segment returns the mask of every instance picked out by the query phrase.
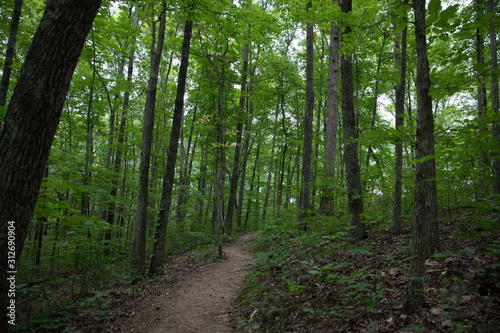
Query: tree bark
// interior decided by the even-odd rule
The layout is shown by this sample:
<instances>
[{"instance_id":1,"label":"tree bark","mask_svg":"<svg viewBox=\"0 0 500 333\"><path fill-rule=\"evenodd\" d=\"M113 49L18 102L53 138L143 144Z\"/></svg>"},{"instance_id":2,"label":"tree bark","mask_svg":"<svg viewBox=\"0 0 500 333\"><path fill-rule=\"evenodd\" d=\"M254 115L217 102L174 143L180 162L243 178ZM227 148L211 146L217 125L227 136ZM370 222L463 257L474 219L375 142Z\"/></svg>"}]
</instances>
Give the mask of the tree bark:
<instances>
[{"instance_id":1,"label":"tree bark","mask_svg":"<svg viewBox=\"0 0 500 333\"><path fill-rule=\"evenodd\" d=\"M242 172L240 178L240 185L238 198L237 221L236 223L238 230L241 226L242 222L243 200L246 176L246 170L248 159L249 154L250 136L250 132L252 127L253 115L253 103L252 99L253 91L253 76L255 72L255 66L250 72L249 86L247 95L248 105L248 117L245 132L245 136L244 151L242 165Z\"/></svg>"},{"instance_id":2,"label":"tree bark","mask_svg":"<svg viewBox=\"0 0 500 333\"><path fill-rule=\"evenodd\" d=\"M354 106L352 64L351 55L347 53L341 56L342 109L343 113L344 153L348 201L348 211L349 217L348 224L352 227L349 231L348 237L353 241L357 242L365 237L365 226L361 219L361 215L364 210L359 162L358 161L358 130L356 124L356 116ZM352 0L342 0L341 9L343 13L349 13L352 9ZM351 32L351 27L347 24L342 36L342 43Z\"/></svg>"},{"instance_id":3,"label":"tree bark","mask_svg":"<svg viewBox=\"0 0 500 333\"><path fill-rule=\"evenodd\" d=\"M184 99L191 41L193 21L187 20L185 23L183 41L181 55L181 62L179 70L176 98L175 100L173 120L169 144L169 148L167 158L167 163L163 180L163 186L161 203L157 229L156 229L152 260L149 270L150 275L155 274L157 275L162 273L162 269L166 236L173 188L180 130L182 125L182 118L184 107Z\"/></svg>"},{"instance_id":4,"label":"tree bark","mask_svg":"<svg viewBox=\"0 0 500 333\"><path fill-rule=\"evenodd\" d=\"M22 9L23 0L15 0L8 40L7 45L5 60L2 74L2 78L0 84L0 107L6 106L8 89L10 84L11 67L14 59L18 28L21 15Z\"/></svg>"},{"instance_id":5,"label":"tree bark","mask_svg":"<svg viewBox=\"0 0 500 333\"><path fill-rule=\"evenodd\" d=\"M38 197L45 167L71 80L87 36L101 4L101 0L89 1L62 1L48 1L39 26L28 51L16 86L9 104L0 136L0 205L0 308L6 309L9 299L7 295L9 288L7 272L15 271L22 251L24 242ZM12 267L7 260L9 220L15 227L15 262ZM0 330L6 331L7 321L7 312L2 310L2 318L0 324Z\"/></svg>"},{"instance_id":6,"label":"tree bark","mask_svg":"<svg viewBox=\"0 0 500 333\"><path fill-rule=\"evenodd\" d=\"M301 186L299 200L299 220L302 224L305 231L307 228L307 219L309 216L310 194L311 190L312 145L313 132L314 94L314 60L313 56L314 50L314 35L313 24L308 20L306 28L306 99L303 122L304 126L303 151L302 160ZM309 1L306 7L308 13L312 7L312 1Z\"/></svg>"},{"instance_id":7,"label":"tree bark","mask_svg":"<svg viewBox=\"0 0 500 333\"><path fill-rule=\"evenodd\" d=\"M247 43L244 48L241 82L241 89L239 103L239 115L236 129L237 133L233 163L230 187L229 200L225 219L226 227L226 234L231 237L232 231L232 224L234 209L236 202L237 191L239 175L239 166L240 162L241 148L243 125L243 117L245 104L248 64L249 48L249 44ZM248 37L250 37L250 29L248 32Z\"/></svg>"},{"instance_id":8,"label":"tree bark","mask_svg":"<svg viewBox=\"0 0 500 333\"><path fill-rule=\"evenodd\" d=\"M499 95L497 69L498 67L496 37L495 25L493 21L495 17L491 17L490 22L490 43L491 65L491 85L492 105L492 109L496 116L499 111ZM500 195L500 155L496 152L493 156L493 169L492 173L493 181L492 193L495 201L500 201L500 197L494 197ZM493 140L500 144L500 127L497 122L493 122L492 127L492 136ZM495 15L495 0L488 0L488 10Z\"/></svg>"},{"instance_id":9,"label":"tree bark","mask_svg":"<svg viewBox=\"0 0 500 333\"><path fill-rule=\"evenodd\" d=\"M268 173L266 190L263 208L262 219L262 221L265 221L267 217L267 210L270 193L271 184L271 180L273 171L274 158L275 148L276 139L277 123L277 110L276 110L274 126L274 130L272 144L271 154ZM278 101L280 99L279 95L278 97Z\"/></svg>"},{"instance_id":10,"label":"tree bark","mask_svg":"<svg viewBox=\"0 0 500 333\"><path fill-rule=\"evenodd\" d=\"M164 43L166 15L165 10L165 2L160 15L160 23L158 37L158 41L155 48L155 28L153 23L153 38L151 54L150 72L146 95L146 100L144 113L142 137L140 165L139 170L139 184L137 214L135 226L134 230L135 234L135 248L133 268L134 268L133 274L137 277L144 275L145 267L147 214L148 192L150 161L155 108L159 67Z\"/></svg>"},{"instance_id":11,"label":"tree bark","mask_svg":"<svg viewBox=\"0 0 500 333\"><path fill-rule=\"evenodd\" d=\"M429 94L430 88L429 66L427 54L427 46L425 30L425 0L417 0L413 2L415 19L415 33L417 52L417 105L416 158L414 208L412 239L409 276L409 281L405 304L406 311L412 311L421 306L424 302L425 261L429 255L433 253L435 245L430 245L435 240L431 238L431 227L437 226L437 206L435 180L436 175L434 153L434 123L432 107L432 100ZM431 159L424 161L421 160L426 157Z\"/></svg>"},{"instance_id":12,"label":"tree bark","mask_svg":"<svg viewBox=\"0 0 500 333\"><path fill-rule=\"evenodd\" d=\"M320 203L319 213L323 215L330 216L334 216L334 193L335 171L336 148L337 142L338 114L338 94L339 72L340 29L340 26L333 22L330 27L329 71L328 75L327 98L326 122L325 131L325 149L324 170L325 186L324 186ZM333 4L339 6L341 0L334 0Z\"/></svg>"},{"instance_id":13,"label":"tree bark","mask_svg":"<svg viewBox=\"0 0 500 333\"><path fill-rule=\"evenodd\" d=\"M376 117L378 105L378 93L380 68L382 60L384 47L385 46L386 36L384 32L383 39L383 40L381 48L377 65L377 68L375 81L374 102L372 115L371 126L371 130L373 131L375 124ZM369 167L369 163L372 152L373 152L371 144L370 144L368 148L367 155L365 163L365 167L367 168Z\"/></svg>"},{"instance_id":14,"label":"tree bark","mask_svg":"<svg viewBox=\"0 0 500 333\"><path fill-rule=\"evenodd\" d=\"M395 125L396 131L402 130L404 123L404 118L405 108L404 110L406 79L406 60L407 38L407 27L405 27L401 34L401 52L400 50L398 41L395 45L396 67L400 73L400 82L395 88ZM402 193L403 149L401 140L399 138L395 146L395 151L396 155L395 162L395 197L393 211L393 232L398 235L401 231L401 207Z\"/></svg>"},{"instance_id":15,"label":"tree bark","mask_svg":"<svg viewBox=\"0 0 500 333\"><path fill-rule=\"evenodd\" d=\"M484 115L487 108L487 98L486 85L482 74L478 72L477 101L478 117L482 122L484 119ZM481 177L479 178L480 186L480 198L487 198L488 186L484 184L484 179L487 179L486 174L486 165L488 161L485 151L481 148L481 153L479 159L479 169ZM484 43L480 28L476 28L476 55L478 64L484 64L484 59L483 55ZM482 6L482 0L475 0L476 8L476 16L477 20L480 20L481 16L484 15L484 10ZM479 129L482 133L488 129L482 124Z\"/></svg>"}]
</instances>

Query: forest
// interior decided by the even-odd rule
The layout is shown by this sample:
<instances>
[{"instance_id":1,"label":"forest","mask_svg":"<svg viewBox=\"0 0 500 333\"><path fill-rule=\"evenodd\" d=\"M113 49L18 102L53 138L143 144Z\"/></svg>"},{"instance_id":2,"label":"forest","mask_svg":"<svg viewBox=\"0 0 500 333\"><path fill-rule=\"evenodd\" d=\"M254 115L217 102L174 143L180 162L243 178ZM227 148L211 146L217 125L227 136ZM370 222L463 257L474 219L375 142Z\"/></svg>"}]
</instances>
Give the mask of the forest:
<instances>
[{"instance_id":1,"label":"forest","mask_svg":"<svg viewBox=\"0 0 500 333\"><path fill-rule=\"evenodd\" d=\"M233 325L246 332L289 332L496 331L500 323L500 147L497 31L500 3L494 0L235 0L142 0L3 0L0 9L0 229L0 302L2 321L0 330L16 332L114 332L112 323L130 314L150 294L183 279L192 266L226 261L225 247L243 234L251 233L254 262L234 300Z\"/></svg>"}]
</instances>

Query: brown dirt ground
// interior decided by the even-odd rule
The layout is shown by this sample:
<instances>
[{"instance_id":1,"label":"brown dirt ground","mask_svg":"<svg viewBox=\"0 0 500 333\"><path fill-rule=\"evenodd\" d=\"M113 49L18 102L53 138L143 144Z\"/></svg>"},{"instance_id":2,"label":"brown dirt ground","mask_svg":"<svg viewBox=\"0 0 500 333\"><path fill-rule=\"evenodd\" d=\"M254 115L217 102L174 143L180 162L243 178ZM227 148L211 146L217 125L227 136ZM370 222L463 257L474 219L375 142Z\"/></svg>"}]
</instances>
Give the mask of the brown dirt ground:
<instances>
[{"instance_id":1,"label":"brown dirt ground","mask_svg":"<svg viewBox=\"0 0 500 333\"><path fill-rule=\"evenodd\" d=\"M244 251L249 241L256 234L245 234L224 247L225 257L222 261L196 267L192 272L176 284L174 288L169 288L162 293L149 299L133 311L129 316L117 320L112 324L114 332L143 332L154 333L158 332L181 333L202 332L221 333L234 331L234 321L232 317L231 301L243 285L243 277L251 269L252 257L250 253Z\"/></svg>"}]
</instances>

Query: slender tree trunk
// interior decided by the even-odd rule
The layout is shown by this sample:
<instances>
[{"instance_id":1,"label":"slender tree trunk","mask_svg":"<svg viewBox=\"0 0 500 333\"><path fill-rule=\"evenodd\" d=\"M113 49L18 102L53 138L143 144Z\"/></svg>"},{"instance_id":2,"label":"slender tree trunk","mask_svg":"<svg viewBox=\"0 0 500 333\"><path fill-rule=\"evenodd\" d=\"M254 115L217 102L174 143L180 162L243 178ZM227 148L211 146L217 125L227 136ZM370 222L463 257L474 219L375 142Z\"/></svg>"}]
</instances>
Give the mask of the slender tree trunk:
<instances>
[{"instance_id":1,"label":"slender tree trunk","mask_svg":"<svg viewBox=\"0 0 500 333\"><path fill-rule=\"evenodd\" d=\"M0 107L5 106L7 101L7 95L10 81L11 69L12 64L14 59L18 28L21 15L22 9L23 0L15 0L13 12L11 22L9 36L7 44L5 60L2 74L2 78L0 84Z\"/></svg>"},{"instance_id":2,"label":"slender tree trunk","mask_svg":"<svg viewBox=\"0 0 500 333\"><path fill-rule=\"evenodd\" d=\"M82 184L83 190L81 198L81 208L80 206L81 215L90 216L90 202L89 189L91 181L91 174L89 170L89 167L92 162L93 148L93 113L92 109L94 84L95 84L96 68L95 45L93 31L91 34L94 54L93 71L92 78L90 86L89 99L87 107L86 124L86 145L83 178Z\"/></svg>"},{"instance_id":3,"label":"slender tree trunk","mask_svg":"<svg viewBox=\"0 0 500 333\"><path fill-rule=\"evenodd\" d=\"M340 30L340 26L333 22L330 27L330 40L329 63L327 94L327 102L325 134L325 148L324 171L325 185L322 194L319 211L322 215L330 216L334 216L334 194L335 172L336 149L337 141L338 115L338 93L339 71ZM339 6L340 0L334 0L332 6Z\"/></svg>"},{"instance_id":4,"label":"slender tree trunk","mask_svg":"<svg viewBox=\"0 0 500 333\"><path fill-rule=\"evenodd\" d=\"M416 158L414 212L409 277L409 281L405 304L406 311L412 311L421 306L424 302L425 261L434 248L430 245L433 241L430 236L430 226L437 226L437 209L435 179L435 162L434 158L422 162L421 159L434 154L434 124L432 108L432 100L429 94L430 88L429 66L427 54L427 46L425 30L425 0L415 0L413 4L415 17L415 34L417 50L417 118L416 145Z\"/></svg>"},{"instance_id":5,"label":"slender tree trunk","mask_svg":"<svg viewBox=\"0 0 500 333\"><path fill-rule=\"evenodd\" d=\"M374 102L371 124L371 130L373 131L375 124L376 116L378 105L378 96L379 78L380 68L382 60L384 47L385 46L386 36L384 32L383 39L378 61L375 81ZM366 161L365 166L367 168L369 167L369 163L372 152L373 152L371 144L370 143L367 153Z\"/></svg>"},{"instance_id":6,"label":"slender tree trunk","mask_svg":"<svg viewBox=\"0 0 500 333\"><path fill-rule=\"evenodd\" d=\"M134 269L133 274L136 276L143 276L145 270L147 213L149 174L153 130L154 126L154 118L158 77L159 68L164 42L166 15L164 2L160 18L160 22L158 40L155 51L155 42L156 32L153 23L153 38L151 54L150 74L147 88L144 115L142 137L141 154L139 172L139 184L137 214L135 226L134 230L135 234L135 246L134 261L133 265Z\"/></svg>"},{"instance_id":7,"label":"slender tree trunk","mask_svg":"<svg viewBox=\"0 0 500 333\"><path fill-rule=\"evenodd\" d=\"M254 184L256 171L257 169L259 158L260 148L260 144L258 144L253 168L250 188L249 192L250 194L248 197L246 215L244 226L245 231L246 230L251 209L252 205L252 200Z\"/></svg>"},{"instance_id":8,"label":"slender tree trunk","mask_svg":"<svg viewBox=\"0 0 500 333\"><path fill-rule=\"evenodd\" d=\"M307 219L309 215L311 184L312 145L314 102L314 81L313 83L314 72L313 68L314 64L313 54L314 36L313 24L308 21L306 29L306 100L304 114L304 129L303 148L302 163L301 186L299 200L299 220L303 225L303 229L307 230ZM309 1L306 7L308 12L312 7L312 1Z\"/></svg>"},{"instance_id":9,"label":"slender tree trunk","mask_svg":"<svg viewBox=\"0 0 500 333\"><path fill-rule=\"evenodd\" d=\"M227 208L227 213L225 218L226 228L226 234L231 237L232 231L232 226L233 214L236 201L238 183L241 148L243 125L243 117L245 104L247 77L249 49L249 44L247 43L244 48L241 83L241 88L239 104L239 115L236 129L237 133L233 163L230 187L229 200ZM248 39L250 36L250 30L248 30Z\"/></svg>"},{"instance_id":10,"label":"slender tree trunk","mask_svg":"<svg viewBox=\"0 0 500 333\"><path fill-rule=\"evenodd\" d=\"M395 88L395 99L396 97L395 108L396 118L395 123L396 131L402 130L404 123L404 115L405 111L404 107L406 80L406 60L407 38L407 27L405 27L401 34L401 54L399 48L399 44L397 41L395 46L396 62L396 67L400 73L400 82ZM401 231L401 209L402 191L403 151L402 143L399 138L395 146L395 151L396 155L395 162L395 197L393 211L393 232L398 235Z\"/></svg>"},{"instance_id":11,"label":"slender tree trunk","mask_svg":"<svg viewBox=\"0 0 500 333\"><path fill-rule=\"evenodd\" d=\"M181 54L181 62L179 70L178 79L177 91L174 108L174 112L166 167L163 182L163 186L160 212L157 229L156 229L152 260L149 270L150 275L154 274L157 275L162 273L162 269L166 236L168 223L168 218L170 210L175 172L175 167L177 156L179 137L182 124L182 118L184 107L184 99L188 66L189 64L189 55L191 42L193 21L187 20L185 23L182 49Z\"/></svg>"},{"instance_id":12,"label":"slender tree trunk","mask_svg":"<svg viewBox=\"0 0 500 333\"><path fill-rule=\"evenodd\" d=\"M87 36L101 4L101 0L87 1L63 1L57 1L57 6L48 3L25 59L0 132L0 201L0 306L3 310L0 325L0 330L6 331L7 323L7 305L9 301L7 295L9 288L8 273L16 270L23 247L24 242L38 197L45 167L72 77ZM10 225L15 225L15 262L7 262L9 246L7 236Z\"/></svg>"},{"instance_id":13,"label":"slender tree trunk","mask_svg":"<svg viewBox=\"0 0 500 333\"><path fill-rule=\"evenodd\" d=\"M250 140L250 134L252 126L253 116L253 103L252 99L253 93L253 76L255 71L255 67L251 70L250 75L249 86L247 98L248 102L248 117L245 132L245 136L244 151L242 165L242 172L240 178L240 184L238 200L237 219L237 228L240 230L242 222L243 200L245 184L246 176L246 170L248 159L250 148L249 150Z\"/></svg>"},{"instance_id":14,"label":"slender tree trunk","mask_svg":"<svg viewBox=\"0 0 500 333\"><path fill-rule=\"evenodd\" d=\"M479 71L478 74L477 100L478 116L481 122L484 120L484 114L487 108L487 98L486 85L483 77ZM479 160L479 167L481 176L478 181L480 182L480 198L486 198L487 196L488 188L483 181L487 179L486 174L486 165L488 162L485 151L481 148L481 152ZM476 46L477 64L484 64L483 50L484 46L483 37L479 28L476 28ZM484 15L484 10L482 7L482 0L475 0L477 13L477 20L480 20L481 16ZM480 131L484 133L487 129L485 125L481 125Z\"/></svg>"},{"instance_id":15,"label":"slender tree trunk","mask_svg":"<svg viewBox=\"0 0 500 333\"><path fill-rule=\"evenodd\" d=\"M497 67L498 69L497 50L495 24L493 23L494 17L491 17L490 22L490 43L491 65L491 85L492 105L492 109L496 116L499 111L499 95L498 82ZM493 170L492 174L493 178L493 183L492 192L493 196L500 196L500 155L497 153L493 155ZM493 122L492 127L492 139L500 144L500 127L497 122ZM495 15L495 0L488 0L488 10ZM494 197L494 201L500 201L500 197Z\"/></svg>"},{"instance_id":16,"label":"slender tree trunk","mask_svg":"<svg viewBox=\"0 0 500 333\"><path fill-rule=\"evenodd\" d=\"M352 63L350 53L346 53L341 57L342 97L343 126L344 142L344 153L348 199L348 209L349 219L348 224L353 227L349 231L349 236L355 243L365 237L365 226L361 219L361 215L364 210L361 179L358 158L358 130L356 126L356 117L354 108L353 89ZM352 9L352 0L343 0L341 7L343 13L349 13ZM342 35L342 40L347 35L351 33L351 28L347 24Z\"/></svg>"},{"instance_id":17,"label":"slender tree trunk","mask_svg":"<svg viewBox=\"0 0 500 333\"><path fill-rule=\"evenodd\" d=\"M271 154L268 173L266 190L263 209L262 217L262 221L265 221L267 217L267 210L270 193L271 184L271 180L273 171L274 158L275 148L276 137L277 125L277 110L276 110L274 126L274 132L273 136ZM280 98L278 95L278 99Z\"/></svg>"}]
</instances>

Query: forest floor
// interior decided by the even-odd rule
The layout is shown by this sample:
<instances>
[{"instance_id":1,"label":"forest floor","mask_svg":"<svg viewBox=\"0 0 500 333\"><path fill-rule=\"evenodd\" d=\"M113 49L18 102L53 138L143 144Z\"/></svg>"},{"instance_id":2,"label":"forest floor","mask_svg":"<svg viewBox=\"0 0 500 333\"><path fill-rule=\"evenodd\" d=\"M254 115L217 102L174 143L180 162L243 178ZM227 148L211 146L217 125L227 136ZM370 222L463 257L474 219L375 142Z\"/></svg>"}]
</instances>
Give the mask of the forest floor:
<instances>
[{"instance_id":1,"label":"forest floor","mask_svg":"<svg viewBox=\"0 0 500 333\"><path fill-rule=\"evenodd\" d=\"M468 207L441 212L439 224L442 251L426 261L425 305L413 313L405 313L403 308L408 280L408 259L410 255L411 231L408 217L402 234L394 235L389 223L375 220L368 232L368 238L356 244L349 243L338 230L324 231L329 221L313 221L319 226L310 225L312 232L300 233L286 224L265 228L253 242L250 249L255 252L256 266L247 276L245 288L239 296L241 307L237 317L246 319L245 332L294 332L399 332L410 331L433 332L500 332L500 224L498 215Z\"/></svg>"},{"instance_id":2,"label":"forest floor","mask_svg":"<svg viewBox=\"0 0 500 333\"><path fill-rule=\"evenodd\" d=\"M252 264L252 255L244 250L255 233L242 235L223 247L225 255L224 260L200 260L199 256L188 254L179 256L173 259L165 265L166 275L157 279L148 279L141 282L137 291L130 295L119 293L113 295L110 306L114 311L115 315L93 327L90 332L145 332L149 333L160 332L179 333L202 332L218 333L227 332L233 332L237 322L233 319L231 307L236 294L243 286L243 277L250 271ZM89 332L87 328L83 331Z\"/></svg>"}]
</instances>

